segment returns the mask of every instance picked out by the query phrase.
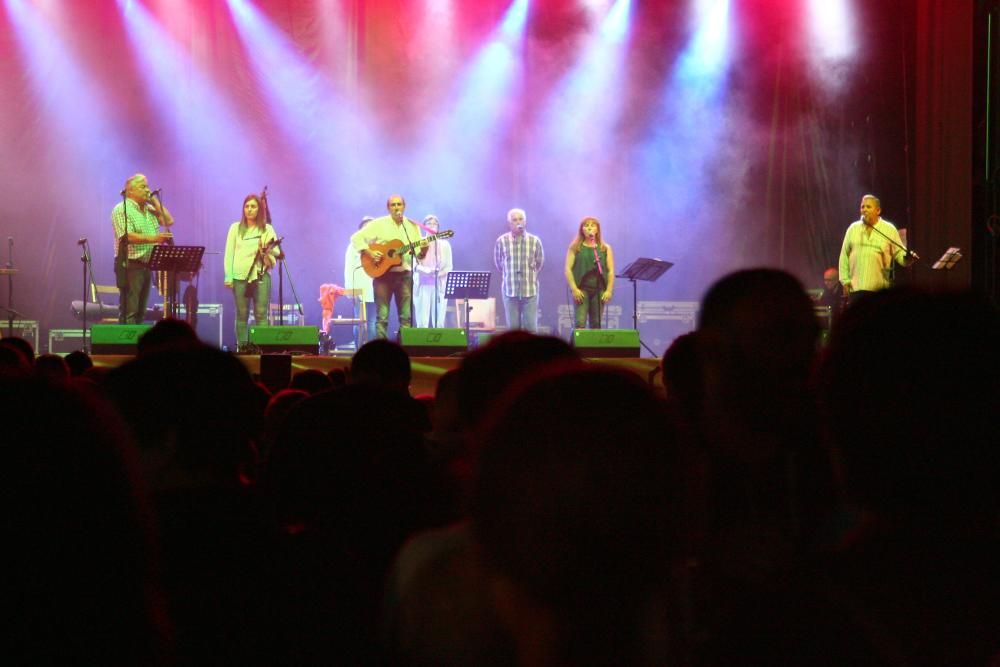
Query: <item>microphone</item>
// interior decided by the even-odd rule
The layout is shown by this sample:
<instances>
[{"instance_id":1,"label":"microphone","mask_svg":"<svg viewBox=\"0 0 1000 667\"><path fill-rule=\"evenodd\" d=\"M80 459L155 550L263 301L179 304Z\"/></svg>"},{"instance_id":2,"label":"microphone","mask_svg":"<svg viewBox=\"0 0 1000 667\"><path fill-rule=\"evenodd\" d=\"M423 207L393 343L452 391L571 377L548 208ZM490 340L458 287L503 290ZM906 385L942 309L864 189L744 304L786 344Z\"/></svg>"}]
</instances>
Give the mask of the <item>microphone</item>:
<instances>
[{"instance_id":1,"label":"microphone","mask_svg":"<svg viewBox=\"0 0 1000 667\"><path fill-rule=\"evenodd\" d=\"M151 191L149 195L150 199L151 198L155 196L159 197L162 191L162 188L158 188L156 189Z\"/></svg>"},{"instance_id":2,"label":"microphone","mask_svg":"<svg viewBox=\"0 0 1000 667\"><path fill-rule=\"evenodd\" d=\"M82 238L77 241L78 245L84 246L87 242L87 240L86 238Z\"/></svg>"}]
</instances>

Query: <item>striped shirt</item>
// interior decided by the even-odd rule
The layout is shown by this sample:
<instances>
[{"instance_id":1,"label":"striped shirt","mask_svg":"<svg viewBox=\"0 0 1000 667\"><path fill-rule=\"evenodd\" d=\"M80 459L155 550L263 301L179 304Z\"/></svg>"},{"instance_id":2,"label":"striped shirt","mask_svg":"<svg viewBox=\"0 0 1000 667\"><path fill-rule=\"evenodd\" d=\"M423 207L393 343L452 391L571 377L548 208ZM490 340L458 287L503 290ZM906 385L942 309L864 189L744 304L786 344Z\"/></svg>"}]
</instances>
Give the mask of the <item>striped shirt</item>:
<instances>
[{"instance_id":1,"label":"striped shirt","mask_svg":"<svg viewBox=\"0 0 1000 667\"><path fill-rule=\"evenodd\" d=\"M125 199L125 204L119 203L112 209L111 218L115 233L114 256L118 256L120 239L128 232L144 235L158 234L160 225L158 218L150 210L140 206L133 199ZM128 243L128 259L148 263L152 249L158 244L152 243ZM126 205L127 207L127 224L126 221Z\"/></svg>"},{"instance_id":2,"label":"striped shirt","mask_svg":"<svg viewBox=\"0 0 1000 667\"><path fill-rule=\"evenodd\" d=\"M891 286L890 268L894 259L898 264L904 265L905 255L901 238L895 226L880 217L876 222L873 230L861 221L856 221L849 226L845 235L839 261L839 279L842 284L850 283L851 291L877 291ZM894 245L890 240L899 245Z\"/></svg>"},{"instance_id":3,"label":"striped shirt","mask_svg":"<svg viewBox=\"0 0 1000 667\"><path fill-rule=\"evenodd\" d=\"M525 231L522 235L516 236L510 232L501 235L496 241L494 253L495 266L502 274L502 291L504 297L535 297L538 292L538 274L544 262L544 255L541 240L536 236Z\"/></svg>"}]
</instances>

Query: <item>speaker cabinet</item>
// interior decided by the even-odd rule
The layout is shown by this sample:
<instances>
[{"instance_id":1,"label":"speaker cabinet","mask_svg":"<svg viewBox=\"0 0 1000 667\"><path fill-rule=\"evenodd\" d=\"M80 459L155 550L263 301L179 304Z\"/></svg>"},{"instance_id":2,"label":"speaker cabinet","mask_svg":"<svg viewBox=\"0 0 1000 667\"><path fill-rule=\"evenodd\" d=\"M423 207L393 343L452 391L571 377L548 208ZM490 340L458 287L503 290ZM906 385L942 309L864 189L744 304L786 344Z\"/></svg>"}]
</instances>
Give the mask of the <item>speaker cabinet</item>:
<instances>
[{"instance_id":1,"label":"speaker cabinet","mask_svg":"<svg viewBox=\"0 0 1000 667\"><path fill-rule=\"evenodd\" d=\"M465 330L460 328L421 328L405 327L400 329L400 342L405 351L412 357L431 357L454 356L465 353L468 348L468 342Z\"/></svg>"},{"instance_id":2,"label":"speaker cabinet","mask_svg":"<svg viewBox=\"0 0 1000 667\"><path fill-rule=\"evenodd\" d=\"M90 329L91 349L92 354L136 354L138 339L153 326L148 324L95 324Z\"/></svg>"},{"instance_id":3,"label":"speaker cabinet","mask_svg":"<svg viewBox=\"0 0 1000 667\"><path fill-rule=\"evenodd\" d=\"M256 346L264 353L281 353L318 354L319 338L319 330L317 326L256 326L250 326L249 333L251 344Z\"/></svg>"},{"instance_id":4,"label":"speaker cabinet","mask_svg":"<svg viewBox=\"0 0 1000 667\"><path fill-rule=\"evenodd\" d=\"M573 331L572 341L573 345L581 356L592 358L639 358L640 352L639 331L632 329L578 329Z\"/></svg>"}]
</instances>

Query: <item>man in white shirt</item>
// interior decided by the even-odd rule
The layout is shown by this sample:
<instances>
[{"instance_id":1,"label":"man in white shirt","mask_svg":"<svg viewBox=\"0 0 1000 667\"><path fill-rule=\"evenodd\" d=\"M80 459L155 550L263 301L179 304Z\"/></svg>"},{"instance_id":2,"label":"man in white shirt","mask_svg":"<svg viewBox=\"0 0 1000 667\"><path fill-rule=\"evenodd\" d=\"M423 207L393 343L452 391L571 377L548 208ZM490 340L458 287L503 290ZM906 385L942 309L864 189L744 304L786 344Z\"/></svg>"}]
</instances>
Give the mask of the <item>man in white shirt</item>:
<instances>
[{"instance_id":1,"label":"man in white shirt","mask_svg":"<svg viewBox=\"0 0 1000 667\"><path fill-rule=\"evenodd\" d=\"M363 291L360 300L364 302L367 319L367 328L366 341L375 338L375 312L372 279L363 269L360 253L349 240L345 250L344 271L344 289L359 289ZM363 229L366 224L374 219L372 216L363 216L357 230ZM354 326L354 337L356 343L360 342L358 328ZM354 315L358 316L357 310Z\"/></svg>"},{"instance_id":2,"label":"man in white shirt","mask_svg":"<svg viewBox=\"0 0 1000 667\"><path fill-rule=\"evenodd\" d=\"M411 307L412 289L411 252L405 252L412 244L419 260L427 254L427 244L421 242L420 228L404 215L406 204L402 196L394 193L387 201L388 215L382 216L369 222L351 236L351 244L365 258L372 271L381 274L373 278L373 288L376 311L376 338L387 338L390 301L395 298L400 327L411 327ZM384 247L396 241L401 242L403 253Z\"/></svg>"},{"instance_id":3,"label":"man in white shirt","mask_svg":"<svg viewBox=\"0 0 1000 667\"><path fill-rule=\"evenodd\" d=\"M845 295L853 302L865 294L892 287L891 272L893 260L901 266L909 266L920 257L905 247L899 233L894 225L880 216L881 211L879 198L867 193L862 199L860 208L861 219L850 224L844 238L839 263L839 279Z\"/></svg>"}]
</instances>

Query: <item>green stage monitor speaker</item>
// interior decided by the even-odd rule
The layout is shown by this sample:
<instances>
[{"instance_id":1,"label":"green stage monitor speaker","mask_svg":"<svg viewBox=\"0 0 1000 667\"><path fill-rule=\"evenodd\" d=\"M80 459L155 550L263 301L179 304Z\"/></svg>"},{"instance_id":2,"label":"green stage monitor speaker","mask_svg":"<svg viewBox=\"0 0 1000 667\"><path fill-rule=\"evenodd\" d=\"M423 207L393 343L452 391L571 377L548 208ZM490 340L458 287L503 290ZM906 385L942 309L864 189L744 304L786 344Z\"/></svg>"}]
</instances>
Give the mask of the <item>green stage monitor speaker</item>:
<instances>
[{"instance_id":1,"label":"green stage monitor speaker","mask_svg":"<svg viewBox=\"0 0 1000 667\"><path fill-rule=\"evenodd\" d=\"M272 326L250 326L249 332L250 344L260 349L261 353L284 353L317 354L319 342L319 330L317 326L296 326L288 325Z\"/></svg>"},{"instance_id":2,"label":"green stage monitor speaker","mask_svg":"<svg viewBox=\"0 0 1000 667\"><path fill-rule=\"evenodd\" d=\"M136 354L138 340L145 332L152 328L152 325L144 324L93 324L90 329L91 349L92 354Z\"/></svg>"},{"instance_id":3,"label":"green stage monitor speaker","mask_svg":"<svg viewBox=\"0 0 1000 667\"><path fill-rule=\"evenodd\" d=\"M638 358L640 354L640 344L638 331L634 329L579 329L573 331L573 345L581 356L593 358L609 357L624 358Z\"/></svg>"},{"instance_id":4,"label":"green stage monitor speaker","mask_svg":"<svg viewBox=\"0 0 1000 667\"><path fill-rule=\"evenodd\" d=\"M468 347L468 342L465 330L461 328L422 328L402 327L400 331L400 342L405 351L412 357L430 357L453 356L465 353Z\"/></svg>"}]
</instances>

